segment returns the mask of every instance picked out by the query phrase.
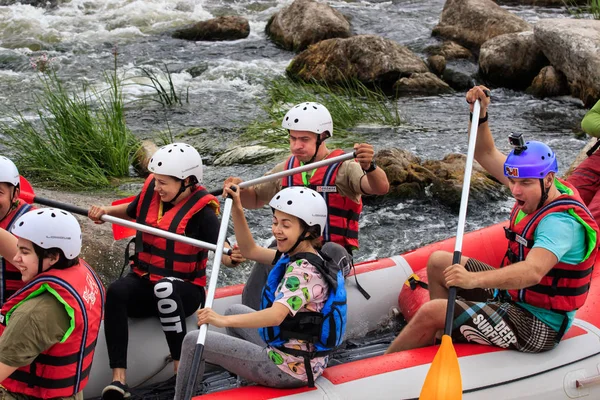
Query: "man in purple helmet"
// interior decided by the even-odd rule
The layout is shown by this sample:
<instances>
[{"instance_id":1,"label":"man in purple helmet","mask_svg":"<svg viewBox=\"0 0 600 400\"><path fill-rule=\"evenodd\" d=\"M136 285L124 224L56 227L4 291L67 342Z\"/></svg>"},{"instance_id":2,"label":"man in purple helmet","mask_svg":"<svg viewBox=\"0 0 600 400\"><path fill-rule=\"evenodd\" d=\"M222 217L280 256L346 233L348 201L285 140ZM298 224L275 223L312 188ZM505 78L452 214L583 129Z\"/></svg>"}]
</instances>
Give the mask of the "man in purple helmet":
<instances>
[{"instance_id":1,"label":"man in purple helmet","mask_svg":"<svg viewBox=\"0 0 600 400\"><path fill-rule=\"evenodd\" d=\"M583 305L588 293L597 250L598 226L573 186L557 178L558 166L554 152L546 144L535 141L524 141L521 135L511 135L509 139L514 148L507 157L496 148L488 123L487 109L491 99L484 93L489 89L477 85L467 93L466 98L472 109L475 100L479 100L481 105L475 159L499 181L508 186L516 202L511 213L509 227L505 229L509 245L500 269L463 255L460 263L452 265L452 253L437 251L430 255L427 266L430 301L423 305L388 349L387 353L430 345L439 331L444 329L449 287L454 286L458 288L453 321L452 336L454 342L472 342L533 353L549 350L555 347L572 324L576 310Z\"/></svg>"}]
</instances>

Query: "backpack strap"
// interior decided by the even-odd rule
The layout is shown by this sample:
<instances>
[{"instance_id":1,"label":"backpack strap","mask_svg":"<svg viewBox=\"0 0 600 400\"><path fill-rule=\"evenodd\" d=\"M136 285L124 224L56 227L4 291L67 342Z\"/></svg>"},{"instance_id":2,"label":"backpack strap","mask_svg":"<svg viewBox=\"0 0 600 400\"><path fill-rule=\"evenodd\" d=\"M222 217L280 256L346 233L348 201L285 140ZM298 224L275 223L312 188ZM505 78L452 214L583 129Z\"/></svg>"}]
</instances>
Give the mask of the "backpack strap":
<instances>
[{"instance_id":1,"label":"backpack strap","mask_svg":"<svg viewBox=\"0 0 600 400\"><path fill-rule=\"evenodd\" d=\"M303 252L294 254L290 259L290 263L291 262L301 259L305 259L312 265L322 274L324 278L333 290L337 290L337 272L338 268L337 266L330 257L320 252L317 254L307 252Z\"/></svg>"}]
</instances>

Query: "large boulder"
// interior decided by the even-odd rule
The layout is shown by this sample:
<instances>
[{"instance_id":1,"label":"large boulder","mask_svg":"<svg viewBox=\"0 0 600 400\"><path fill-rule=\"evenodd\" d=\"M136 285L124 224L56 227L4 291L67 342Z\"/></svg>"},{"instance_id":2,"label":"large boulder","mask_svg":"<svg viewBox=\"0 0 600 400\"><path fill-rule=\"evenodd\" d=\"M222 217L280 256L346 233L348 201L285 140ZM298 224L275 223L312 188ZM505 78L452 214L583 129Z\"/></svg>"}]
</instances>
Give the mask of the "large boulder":
<instances>
[{"instance_id":1,"label":"large boulder","mask_svg":"<svg viewBox=\"0 0 600 400\"><path fill-rule=\"evenodd\" d=\"M446 83L439 78L434 74L430 72L426 72L424 73L413 73L408 77L404 77L398 80L393 86L394 93L398 96L413 94L427 94L431 95L438 94L444 94L453 92L453 89Z\"/></svg>"},{"instance_id":2,"label":"large boulder","mask_svg":"<svg viewBox=\"0 0 600 400\"><path fill-rule=\"evenodd\" d=\"M569 89L567 80L563 73L557 70L552 66L545 66L534 79L526 91L528 93L540 98L559 96L569 94Z\"/></svg>"},{"instance_id":3,"label":"large boulder","mask_svg":"<svg viewBox=\"0 0 600 400\"><path fill-rule=\"evenodd\" d=\"M425 196L425 188L430 185L434 178L433 173L422 166L419 158L409 151L402 149L393 148L379 151L376 155L376 162L386 173L390 186L389 195L400 198L417 198Z\"/></svg>"},{"instance_id":4,"label":"large boulder","mask_svg":"<svg viewBox=\"0 0 600 400\"><path fill-rule=\"evenodd\" d=\"M448 154L441 160L429 160L423 163L423 166L433 173L435 177L432 182L431 193L434 198L441 203L455 210L459 210L462 193L464 173L466 162L466 156L462 154ZM483 202L487 202L506 198L506 192L503 185L494 180L478 163L474 163L470 187L470 198L476 201Z\"/></svg>"},{"instance_id":5,"label":"large boulder","mask_svg":"<svg viewBox=\"0 0 600 400\"><path fill-rule=\"evenodd\" d=\"M529 86L533 78L538 74L542 67L547 65L548 61L540 49L537 45L532 31L513 33L497 36L485 42L480 49L479 61L480 73L483 78L495 85L505 87L520 89L524 89Z\"/></svg>"},{"instance_id":6,"label":"large boulder","mask_svg":"<svg viewBox=\"0 0 600 400\"><path fill-rule=\"evenodd\" d=\"M442 75L446 67L446 58L441 55L432 55L427 58L427 63L431 71L437 75L440 76Z\"/></svg>"},{"instance_id":7,"label":"large boulder","mask_svg":"<svg viewBox=\"0 0 600 400\"><path fill-rule=\"evenodd\" d=\"M469 48L478 49L483 43L492 38L503 34L526 31L532 29L530 25L522 19L503 9L491 0L446 0L439 23L433 30L433 35L438 36L455 41Z\"/></svg>"},{"instance_id":8,"label":"large boulder","mask_svg":"<svg viewBox=\"0 0 600 400\"><path fill-rule=\"evenodd\" d=\"M466 48L452 41L445 41L441 44L429 46L425 49L426 53L432 56L437 56L435 55L443 56L446 60L459 59L469 59L473 57L472 52Z\"/></svg>"},{"instance_id":9,"label":"large boulder","mask_svg":"<svg viewBox=\"0 0 600 400\"><path fill-rule=\"evenodd\" d=\"M235 16L223 16L200 22L188 27L176 30L172 36L177 39L182 39L196 41L209 41L232 40L242 39L248 37L250 30L249 22L246 18Z\"/></svg>"},{"instance_id":10,"label":"large boulder","mask_svg":"<svg viewBox=\"0 0 600 400\"><path fill-rule=\"evenodd\" d=\"M441 160L429 160L422 162L417 156L406 150L393 148L379 151L376 156L376 162L385 171L390 183L390 196L402 198L420 198L430 195L439 202L455 210L459 210L462 191L464 170L467 158L461 154L449 154ZM506 191L502 185L491 178L479 164L474 163L471 185L471 194L473 200L484 202L506 198Z\"/></svg>"},{"instance_id":11,"label":"large boulder","mask_svg":"<svg viewBox=\"0 0 600 400\"><path fill-rule=\"evenodd\" d=\"M535 25L534 34L536 42L552 65L566 76L572 95L579 98L590 108L600 97L600 20L574 19L542 19Z\"/></svg>"},{"instance_id":12,"label":"large boulder","mask_svg":"<svg viewBox=\"0 0 600 400\"><path fill-rule=\"evenodd\" d=\"M253 146L237 146L227 150L212 161L214 166L226 166L236 164L262 164L271 161L280 161L289 153L288 149L269 148L264 146L257 145Z\"/></svg>"},{"instance_id":13,"label":"large boulder","mask_svg":"<svg viewBox=\"0 0 600 400\"><path fill-rule=\"evenodd\" d=\"M407 48L393 41L374 35L359 35L348 38L328 39L311 46L293 59L287 69L288 75L293 78L298 78L308 82L314 80L331 84L344 84L349 79L357 79L366 84L378 86L386 90L391 90L393 84L403 77L408 77L414 73L421 73L430 72L424 61Z\"/></svg>"},{"instance_id":14,"label":"large boulder","mask_svg":"<svg viewBox=\"0 0 600 400\"><path fill-rule=\"evenodd\" d=\"M338 11L326 4L317 2L313 0L295 0L291 5L274 14L268 22L265 30L267 35L275 42L286 49L294 51L302 51L310 45L326 39L350 37L350 25L347 19Z\"/></svg>"}]
</instances>

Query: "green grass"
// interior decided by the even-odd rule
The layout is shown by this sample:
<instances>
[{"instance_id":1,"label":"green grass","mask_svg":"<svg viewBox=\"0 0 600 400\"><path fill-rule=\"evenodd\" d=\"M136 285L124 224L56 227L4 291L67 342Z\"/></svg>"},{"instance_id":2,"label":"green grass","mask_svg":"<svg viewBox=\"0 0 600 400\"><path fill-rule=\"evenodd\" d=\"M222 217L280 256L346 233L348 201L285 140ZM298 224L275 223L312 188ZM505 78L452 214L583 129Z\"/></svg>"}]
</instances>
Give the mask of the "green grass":
<instances>
[{"instance_id":1,"label":"green grass","mask_svg":"<svg viewBox=\"0 0 600 400\"><path fill-rule=\"evenodd\" d=\"M261 106L267 114L267 118L258 119L249 125L239 141L246 142L250 141L268 146L284 148L288 146L288 131L281 127L281 122L288 109L299 103L312 101L322 103L331 113L334 125L334 135L328 142L335 146L346 146L354 143L355 137L347 130L361 123L367 123L391 126L399 126L401 122L395 102L387 97L380 91L373 91L357 80L346 81L344 85L334 87L326 84L314 82L308 83L293 81L285 77L280 77L266 83L268 96Z\"/></svg>"},{"instance_id":2,"label":"green grass","mask_svg":"<svg viewBox=\"0 0 600 400\"><path fill-rule=\"evenodd\" d=\"M17 112L10 123L1 123L0 128L3 137L0 141L14 152L12 156L23 175L45 182L50 186L58 186L71 189L82 189L99 188L109 186L111 179L127 176L131 159L140 144L126 127L121 86L116 74L105 74L105 79L109 86L106 92L101 93L84 86L82 94L68 91L55 73L39 74L43 89L41 94L34 97L39 106L37 113L39 120L33 122L25 118L21 112Z\"/></svg>"},{"instance_id":3,"label":"green grass","mask_svg":"<svg viewBox=\"0 0 600 400\"><path fill-rule=\"evenodd\" d=\"M568 13L572 15L576 18L584 18L588 13L593 19L600 20L600 0L587 0L587 4L582 5L577 3L575 0L563 0Z\"/></svg>"},{"instance_id":4,"label":"green grass","mask_svg":"<svg viewBox=\"0 0 600 400\"><path fill-rule=\"evenodd\" d=\"M138 84L141 86L149 87L154 89L158 98L153 100L161 104L165 107L170 107L176 105L182 105L182 100L181 95L178 95L170 72L166 63L164 66L165 70L162 74L169 86L167 87L161 83L160 77L150 70L145 68L141 68L144 77L150 80L150 84L140 83ZM189 92L186 90L186 103L189 103Z\"/></svg>"}]
</instances>

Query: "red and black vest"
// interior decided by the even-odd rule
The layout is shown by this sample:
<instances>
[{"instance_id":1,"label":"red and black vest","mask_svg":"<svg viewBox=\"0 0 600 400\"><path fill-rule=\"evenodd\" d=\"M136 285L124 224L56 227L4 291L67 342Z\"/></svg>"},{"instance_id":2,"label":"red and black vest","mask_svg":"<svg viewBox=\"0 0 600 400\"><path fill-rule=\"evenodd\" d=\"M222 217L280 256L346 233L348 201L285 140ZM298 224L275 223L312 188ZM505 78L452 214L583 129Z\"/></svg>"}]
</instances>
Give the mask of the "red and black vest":
<instances>
[{"instance_id":1,"label":"red and black vest","mask_svg":"<svg viewBox=\"0 0 600 400\"><path fill-rule=\"evenodd\" d=\"M24 286L21 273L9 262L3 258L1 258L0 273L0 308L11 294ZM20 199L17 207L12 209L0 222L0 228L10 232L10 230L17 219L24 214L34 208Z\"/></svg>"},{"instance_id":2,"label":"red and black vest","mask_svg":"<svg viewBox=\"0 0 600 400\"><path fill-rule=\"evenodd\" d=\"M192 282L199 286L206 286L206 269L208 251L195 246L162 238L154 235L138 231L136 235L136 255L133 262L132 268L135 273L141 276L149 275L151 281L156 282L165 277L173 277ZM149 175L142 189L137 206L137 222L143 224L185 236L186 227L193 215L208 205L214 208L216 213L220 212L217 198L209 194L202 186L196 186L188 197L176 204L168 211L163 214L163 204L155 190L154 175Z\"/></svg>"},{"instance_id":3,"label":"red and black vest","mask_svg":"<svg viewBox=\"0 0 600 400\"><path fill-rule=\"evenodd\" d=\"M342 163L336 163L331 165L318 168L310 179L308 187L320 193L325 199L328 209L328 217L327 224L323 232L323 240L326 242L333 242L341 245L347 249L351 250L359 247L358 237L359 227L359 218L363 206L361 200L357 203L347 197L340 195L335 184L338 171ZM303 180L302 174L296 174L282 178L282 187L299 186L306 186ZM301 165L299 160L294 156L290 156L286 163L286 170L298 167ZM326 158L331 158L344 154L344 151L339 149L331 152Z\"/></svg>"},{"instance_id":4,"label":"red and black vest","mask_svg":"<svg viewBox=\"0 0 600 400\"><path fill-rule=\"evenodd\" d=\"M0 384L10 392L46 399L72 396L83 390L87 383L90 372L99 330L103 316L105 293L102 283L92 268L79 258L79 264L65 269L51 269L40 274L9 298L2 308L0 318L0 336L10 323L11 315L22 303L47 291L52 294L60 301L71 316L71 326L61 341L38 355L30 365L19 368Z\"/></svg>"},{"instance_id":5,"label":"red and black vest","mask_svg":"<svg viewBox=\"0 0 600 400\"><path fill-rule=\"evenodd\" d=\"M508 291L512 300L538 307L559 312L566 312L576 310L583 305L587 297L597 252L599 231L598 226L577 192L571 185L559 179L557 185L563 193L555 200L517 222L519 208L515 205L511 213L509 228L505 228L509 244L505 260L508 264L523 261L534 244L533 238L535 230L542 219L550 213L567 212L574 217L584 226L586 233L586 254L584 259L581 263L574 265L558 262L542 279L538 284L524 289Z\"/></svg>"}]
</instances>

